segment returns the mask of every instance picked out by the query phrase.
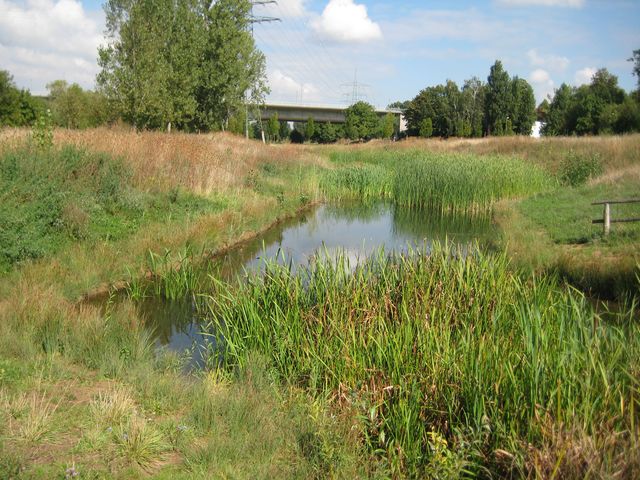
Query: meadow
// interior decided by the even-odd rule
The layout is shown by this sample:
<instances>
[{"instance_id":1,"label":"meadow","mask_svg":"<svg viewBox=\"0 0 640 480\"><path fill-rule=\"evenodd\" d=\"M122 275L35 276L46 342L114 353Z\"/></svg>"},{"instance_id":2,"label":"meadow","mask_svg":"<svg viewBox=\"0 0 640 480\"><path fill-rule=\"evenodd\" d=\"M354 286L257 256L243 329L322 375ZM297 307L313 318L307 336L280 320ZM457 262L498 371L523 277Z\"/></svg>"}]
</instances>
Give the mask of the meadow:
<instances>
[{"instance_id":1,"label":"meadow","mask_svg":"<svg viewBox=\"0 0 640 480\"><path fill-rule=\"evenodd\" d=\"M606 239L585 221L595 213L583 205L602 196L634 196L640 181L639 136L582 139L376 142L352 146L265 146L226 134L200 135L145 133L100 129L81 132L56 130L53 149L43 152L28 141L28 131L3 131L0 135L0 259L0 477L51 478L78 475L94 478L347 478L430 477L631 478L638 465L638 325L633 293L638 291L638 223L619 227ZM337 263L321 263L297 276L278 265L244 285L226 284L208 274L208 259L316 202L350 199L366 202L383 197L413 212L428 208L492 218L500 235L492 252L452 258L445 247L430 257L417 253L409 258L382 258L349 276ZM193 296L200 315L224 333L224 350L211 353L208 369L185 374L186 356L155 348L136 308L136 293L141 294L170 298ZM605 312L582 291L618 298L615 312ZM113 288L129 289L131 300L114 301Z\"/></svg>"}]
</instances>

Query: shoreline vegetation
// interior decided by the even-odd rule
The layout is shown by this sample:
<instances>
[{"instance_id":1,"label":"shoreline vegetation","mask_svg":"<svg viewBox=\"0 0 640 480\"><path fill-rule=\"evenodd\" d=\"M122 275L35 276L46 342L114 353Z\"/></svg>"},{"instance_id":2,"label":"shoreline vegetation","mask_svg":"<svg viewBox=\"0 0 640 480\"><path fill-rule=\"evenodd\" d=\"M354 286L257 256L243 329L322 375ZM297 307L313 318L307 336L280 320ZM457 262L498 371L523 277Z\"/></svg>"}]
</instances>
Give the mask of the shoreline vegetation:
<instances>
[{"instance_id":1,"label":"shoreline vegetation","mask_svg":"<svg viewBox=\"0 0 640 480\"><path fill-rule=\"evenodd\" d=\"M39 152L24 130L0 131L1 256L0 297L0 477L50 478L75 472L94 478L200 478L208 476L302 478L513 476L579 478L586 476L630 478L640 466L639 396L640 336L634 299L639 290L640 229L637 224L617 225L607 240L587 222L601 214L589 204L604 197L635 197L640 183L640 136L542 139L504 138L472 140L376 142L353 146L266 146L227 134L203 135L140 133L99 129L82 131L55 130L52 150ZM383 197L404 205L492 215L501 237L494 252L481 253L467 262L438 255L385 261L369 272L345 277L333 266L318 263L308 286L278 266L243 287L182 281L183 293L196 296L203 315L223 330L226 344L220 367L185 375L181 355L155 349L132 300L105 309L75 300L102 284L138 280L153 268L149 253L196 251L188 266L197 270L202 258L317 202L350 198L362 201ZM619 312L603 316L576 288L619 301ZM171 261L153 271L156 283L177 271Z\"/></svg>"}]
</instances>

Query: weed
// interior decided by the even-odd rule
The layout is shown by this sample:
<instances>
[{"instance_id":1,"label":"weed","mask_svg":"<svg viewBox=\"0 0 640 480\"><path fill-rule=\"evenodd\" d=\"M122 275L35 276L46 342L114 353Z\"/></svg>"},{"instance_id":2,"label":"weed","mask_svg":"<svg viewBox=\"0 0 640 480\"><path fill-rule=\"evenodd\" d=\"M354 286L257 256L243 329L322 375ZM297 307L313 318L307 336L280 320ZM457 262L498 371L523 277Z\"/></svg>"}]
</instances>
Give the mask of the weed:
<instances>
[{"instance_id":1,"label":"weed","mask_svg":"<svg viewBox=\"0 0 640 480\"><path fill-rule=\"evenodd\" d=\"M99 393L97 398L92 401L90 406L91 414L96 424L105 427L116 426L128 420L135 412L135 404L129 390L122 388L115 388L109 391Z\"/></svg>"},{"instance_id":2,"label":"weed","mask_svg":"<svg viewBox=\"0 0 640 480\"><path fill-rule=\"evenodd\" d=\"M594 153L587 155L581 155L574 152L569 152L564 160L560 165L559 177L560 181L563 185L574 186L584 185L589 179L599 177L604 172L604 168L602 162L598 153Z\"/></svg>"}]
</instances>

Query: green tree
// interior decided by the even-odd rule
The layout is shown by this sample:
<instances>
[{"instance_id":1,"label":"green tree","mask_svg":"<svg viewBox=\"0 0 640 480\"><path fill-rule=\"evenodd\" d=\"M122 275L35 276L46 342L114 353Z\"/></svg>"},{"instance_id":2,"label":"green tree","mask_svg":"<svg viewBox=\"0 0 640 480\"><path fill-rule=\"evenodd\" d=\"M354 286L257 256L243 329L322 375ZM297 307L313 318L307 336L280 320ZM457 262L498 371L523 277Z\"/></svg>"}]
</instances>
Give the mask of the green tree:
<instances>
[{"instance_id":1,"label":"green tree","mask_svg":"<svg viewBox=\"0 0 640 480\"><path fill-rule=\"evenodd\" d=\"M378 118L373 106L365 102L360 101L347 108L345 112L346 126L346 132L348 137L353 140L358 140L363 139L367 140L374 137L378 128Z\"/></svg>"},{"instance_id":2,"label":"green tree","mask_svg":"<svg viewBox=\"0 0 640 480\"><path fill-rule=\"evenodd\" d=\"M420 126L419 135L424 138L429 138L432 136L433 132L433 123L431 118L427 118L422 120Z\"/></svg>"},{"instance_id":3,"label":"green tree","mask_svg":"<svg viewBox=\"0 0 640 480\"><path fill-rule=\"evenodd\" d=\"M101 71L98 76L98 85L126 121L131 123L135 128L158 128L162 126L169 113L168 101L169 97L168 80L170 69L163 52L169 40L171 11L167 11L169 4L168 0L155 1L107 0L105 6L107 45L99 47L98 60Z\"/></svg>"},{"instance_id":4,"label":"green tree","mask_svg":"<svg viewBox=\"0 0 640 480\"><path fill-rule=\"evenodd\" d=\"M550 104L548 99L544 99L538 106L536 109L536 120L544 123L545 122L547 121L547 117L550 109Z\"/></svg>"},{"instance_id":5,"label":"green tree","mask_svg":"<svg viewBox=\"0 0 640 480\"><path fill-rule=\"evenodd\" d=\"M268 92L265 73L265 57L256 47L250 30L251 24L251 2L247 0L217 0L205 13L207 32L200 70L200 79L197 91L198 105L198 128L213 129L223 127L231 116L240 109L244 108L247 101L253 105L263 104L264 97Z\"/></svg>"},{"instance_id":6,"label":"green tree","mask_svg":"<svg viewBox=\"0 0 640 480\"><path fill-rule=\"evenodd\" d=\"M395 115L391 113L387 113L382 119L382 129L381 127L382 138L389 139L393 136L396 129L396 119Z\"/></svg>"},{"instance_id":7,"label":"green tree","mask_svg":"<svg viewBox=\"0 0 640 480\"><path fill-rule=\"evenodd\" d=\"M304 132L305 140L306 140L310 142L314 137L316 130L315 122L313 118L309 117L306 123L304 128Z\"/></svg>"},{"instance_id":8,"label":"green tree","mask_svg":"<svg viewBox=\"0 0 640 480\"><path fill-rule=\"evenodd\" d=\"M281 141L283 141L287 139L289 139L291 133L291 129L288 121L281 121L280 124L279 130L279 134Z\"/></svg>"},{"instance_id":9,"label":"green tree","mask_svg":"<svg viewBox=\"0 0 640 480\"><path fill-rule=\"evenodd\" d=\"M568 135L573 133L569 121L569 114L572 108L574 101L574 90L568 85L564 83L555 91L554 96L550 104L546 119L546 123L543 127L542 131L543 135L551 136Z\"/></svg>"},{"instance_id":10,"label":"green tree","mask_svg":"<svg viewBox=\"0 0 640 480\"><path fill-rule=\"evenodd\" d=\"M275 142L279 141L280 137L280 123L278 119L278 114L274 113L270 118L267 125L267 130L266 132L270 141Z\"/></svg>"},{"instance_id":11,"label":"green tree","mask_svg":"<svg viewBox=\"0 0 640 480\"><path fill-rule=\"evenodd\" d=\"M483 132L483 128L485 92L485 87L481 80L476 77L470 79L465 81L462 91L461 99L462 105L462 115L466 122L465 136L474 137L481 137Z\"/></svg>"},{"instance_id":12,"label":"green tree","mask_svg":"<svg viewBox=\"0 0 640 480\"><path fill-rule=\"evenodd\" d=\"M99 49L99 66L98 85L113 107L136 128L176 128L206 130L228 129L230 120L237 126L247 101L254 105L261 103L266 92L264 56L257 50L250 32L251 1L247 0L218 0L214 3L195 0L107 0L105 5L107 44Z\"/></svg>"},{"instance_id":13,"label":"green tree","mask_svg":"<svg viewBox=\"0 0 640 480\"><path fill-rule=\"evenodd\" d=\"M511 96L512 100L511 111L509 116L512 126L513 132L519 135L530 135L532 130L533 125L536 119L536 112L535 97L532 86L524 79L514 77L512 81L512 91Z\"/></svg>"},{"instance_id":14,"label":"green tree","mask_svg":"<svg viewBox=\"0 0 640 480\"><path fill-rule=\"evenodd\" d=\"M26 90L19 90L14 83L13 78L9 72L0 70L0 126L9 126L16 127L29 125L33 125L38 114L41 114L44 110L44 106L42 102L36 99Z\"/></svg>"},{"instance_id":15,"label":"green tree","mask_svg":"<svg viewBox=\"0 0 640 480\"><path fill-rule=\"evenodd\" d=\"M490 71L487 81L486 99L485 106L485 117L486 133L489 135L500 135L505 133L505 128L507 117L509 116L513 100L512 95L511 81L509 75L504 69L502 63L497 59Z\"/></svg>"}]
</instances>

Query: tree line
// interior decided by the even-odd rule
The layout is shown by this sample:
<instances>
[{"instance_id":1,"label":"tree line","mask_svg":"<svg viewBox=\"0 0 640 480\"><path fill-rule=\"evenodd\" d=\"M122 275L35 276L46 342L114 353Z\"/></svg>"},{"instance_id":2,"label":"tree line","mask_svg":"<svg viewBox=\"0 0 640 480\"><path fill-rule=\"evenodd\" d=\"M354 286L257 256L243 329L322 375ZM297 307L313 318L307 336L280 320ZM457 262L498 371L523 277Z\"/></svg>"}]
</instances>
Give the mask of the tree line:
<instances>
[{"instance_id":1,"label":"tree line","mask_svg":"<svg viewBox=\"0 0 640 480\"><path fill-rule=\"evenodd\" d=\"M412 101L390 105L403 107L410 135L426 137L479 137L489 135L497 136L518 134L523 135L529 134L536 119L535 99L532 87L526 80L516 77L511 78L499 60L492 66L486 84L476 77L465 81L461 89L454 81L449 80L443 85L438 85L423 89Z\"/></svg>"},{"instance_id":2,"label":"tree line","mask_svg":"<svg viewBox=\"0 0 640 480\"><path fill-rule=\"evenodd\" d=\"M590 84L577 87L572 87L563 83L556 91L552 99L543 101L538 108L538 115L543 124L542 134L550 136L569 135L623 134L640 131L640 75L639 80L638 91L628 94L618 86L618 78L610 73L605 69L600 69L594 75ZM638 75L640 70L640 50L636 50L634 54L636 59L635 74Z\"/></svg>"}]
</instances>

